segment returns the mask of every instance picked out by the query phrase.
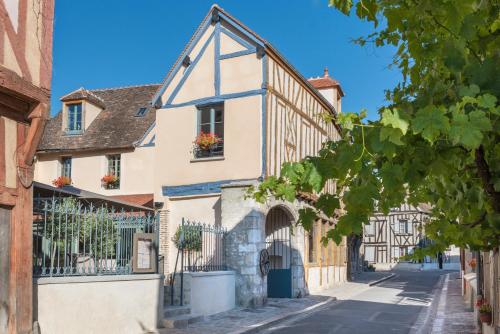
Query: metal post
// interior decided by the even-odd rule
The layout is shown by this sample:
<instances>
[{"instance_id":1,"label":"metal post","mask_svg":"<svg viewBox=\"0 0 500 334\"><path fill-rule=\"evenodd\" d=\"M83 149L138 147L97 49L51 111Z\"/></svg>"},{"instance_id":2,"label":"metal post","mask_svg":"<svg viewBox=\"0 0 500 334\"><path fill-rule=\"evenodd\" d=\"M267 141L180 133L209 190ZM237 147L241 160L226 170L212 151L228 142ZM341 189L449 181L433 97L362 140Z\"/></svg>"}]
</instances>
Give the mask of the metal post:
<instances>
[{"instance_id":1,"label":"metal post","mask_svg":"<svg viewBox=\"0 0 500 334\"><path fill-rule=\"evenodd\" d=\"M182 226L179 238L181 241L180 245L181 259L181 274L180 293L180 306L183 306L183 288L184 268L184 221L184 217L182 220Z\"/></svg>"}]
</instances>

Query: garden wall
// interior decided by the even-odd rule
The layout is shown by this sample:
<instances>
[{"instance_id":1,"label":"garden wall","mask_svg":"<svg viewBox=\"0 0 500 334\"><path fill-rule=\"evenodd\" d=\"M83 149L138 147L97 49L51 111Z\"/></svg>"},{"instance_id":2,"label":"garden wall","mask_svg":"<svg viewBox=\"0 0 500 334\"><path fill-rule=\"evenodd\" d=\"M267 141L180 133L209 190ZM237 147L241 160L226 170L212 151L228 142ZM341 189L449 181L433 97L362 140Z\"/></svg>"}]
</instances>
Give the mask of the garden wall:
<instances>
[{"instance_id":1,"label":"garden wall","mask_svg":"<svg viewBox=\"0 0 500 334\"><path fill-rule=\"evenodd\" d=\"M116 333L124 334L129 333L137 334L157 329L159 322L162 318L163 306L163 276L156 274L143 274L141 275L92 276L64 277L51 277L34 279L33 287L34 297L34 320L39 322L40 334L62 334L70 333L74 334L103 333L109 334Z\"/></svg>"}]
</instances>

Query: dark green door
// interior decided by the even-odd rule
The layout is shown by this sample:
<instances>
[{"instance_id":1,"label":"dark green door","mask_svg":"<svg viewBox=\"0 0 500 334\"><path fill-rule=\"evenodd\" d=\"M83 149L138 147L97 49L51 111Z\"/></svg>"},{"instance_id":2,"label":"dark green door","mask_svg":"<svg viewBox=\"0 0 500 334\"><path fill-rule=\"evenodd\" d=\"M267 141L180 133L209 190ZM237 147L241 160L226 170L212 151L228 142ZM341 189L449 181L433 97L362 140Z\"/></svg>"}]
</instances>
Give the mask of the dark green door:
<instances>
[{"instance_id":1,"label":"dark green door","mask_svg":"<svg viewBox=\"0 0 500 334\"><path fill-rule=\"evenodd\" d=\"M267 277L267 294L269 298L292 298L292 287L291 258L292 251L291 247L290 228L292 220L290 215L284 208L276 207L270 210L266 218L266 248L269 254L270 266L270 270Z\"/></svg>"},{"instance_id":2,"label":"dark green door","mask_svg":"<svg viewBox=\"0 0 500 334\"><path fill-rule=\"evenodd\" d=\"M292 290L291 269L271 269L268 274L267 291L269 298L292 298Z\"/></svg>"}]
</instances>

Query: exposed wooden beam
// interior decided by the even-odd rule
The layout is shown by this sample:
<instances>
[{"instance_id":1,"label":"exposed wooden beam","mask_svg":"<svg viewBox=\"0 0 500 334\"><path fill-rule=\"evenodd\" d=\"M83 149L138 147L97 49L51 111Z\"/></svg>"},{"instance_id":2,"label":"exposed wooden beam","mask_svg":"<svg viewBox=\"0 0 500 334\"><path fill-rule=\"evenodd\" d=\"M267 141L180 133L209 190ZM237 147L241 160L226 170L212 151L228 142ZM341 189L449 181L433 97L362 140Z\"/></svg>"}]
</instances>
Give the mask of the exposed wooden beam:
<instances>
[{"instance_id":1,"label":"exposed wooden beam","mask_svg":"<svg viewBox=\"0 0 500 334\"><path fill-rule=\"evenodd\" d=\"M0 91L0 104L1 104L11 109L13 109L19 112L24 113L28 113L30 109L30 103L29 103L11 95Z\"/></svg>"},{"instance_id":2,"label":"exposed wooden beam","mask_svg":"<svg viewBox=\"0 0 500 334\"><path fill-rule=\"evenodd\" d=\"M21 77L16 73L0 65L0 90L10 95L16 96L21 99L31 102L40 102L49 103L50 97L50 93L46 90L42 88L35 86L27 81Z\"/></svg>"}]
</instances>

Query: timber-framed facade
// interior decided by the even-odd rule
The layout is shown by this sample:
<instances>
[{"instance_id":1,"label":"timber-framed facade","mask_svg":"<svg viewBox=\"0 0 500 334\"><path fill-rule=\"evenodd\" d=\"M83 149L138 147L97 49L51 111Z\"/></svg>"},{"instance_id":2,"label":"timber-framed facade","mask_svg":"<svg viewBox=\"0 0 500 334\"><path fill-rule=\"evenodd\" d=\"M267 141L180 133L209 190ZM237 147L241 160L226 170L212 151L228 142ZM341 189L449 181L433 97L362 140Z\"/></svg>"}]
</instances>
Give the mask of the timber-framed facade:
<instances>
[{"instance_id":1,"label":"timber-framed facade","mask_svg":"<svg viewBox=\"0 0 500 334\"><path fill-rule=\"evenodd\" d=\"M377 213L370 218L370 224L364 226L363 237L363 244L364 260L370 264L386 264L397 263L401 257L411 254L414 248L418 246L424 235L424 226L429 217L429 212L425 205L417 206L417 207L407 204L403 204L398 208L394 208L386 215L382 213Z\"/></svg>"},{"instance_id":2,"label":"timber-framed facade","mask_svg":"<svg viewBox=\"0 0 500 334\"><path fill-rule=\"evenodd\" d=\"M34 167L33 163L35 152L49 114L50 87L52 63L52 38L54 3L52 0L20 0L8 1L0 0L0 262L0 333L31 333L33 323L32 298L32 186Z\"/></svg>"}]
</instances>

